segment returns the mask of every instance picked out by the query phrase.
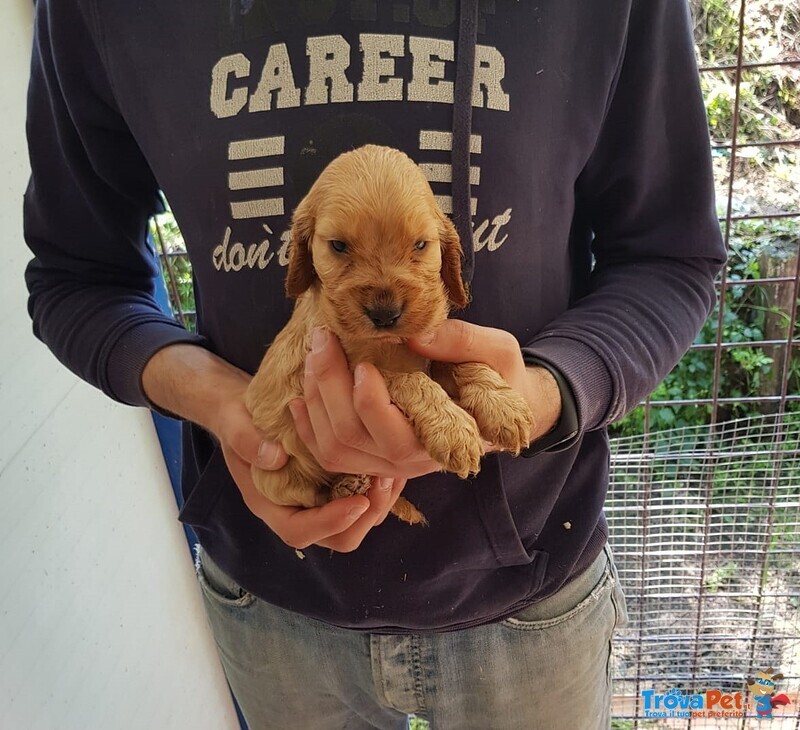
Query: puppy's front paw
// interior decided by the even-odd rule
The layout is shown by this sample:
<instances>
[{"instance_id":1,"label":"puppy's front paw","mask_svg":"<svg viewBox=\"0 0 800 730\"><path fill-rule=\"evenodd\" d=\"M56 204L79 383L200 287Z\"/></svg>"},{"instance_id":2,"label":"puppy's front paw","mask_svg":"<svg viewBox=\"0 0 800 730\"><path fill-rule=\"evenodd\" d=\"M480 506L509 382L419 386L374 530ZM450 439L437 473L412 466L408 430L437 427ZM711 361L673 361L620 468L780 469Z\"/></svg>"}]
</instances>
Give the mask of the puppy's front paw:
<instances>
[{"instance_id":1,"label":"puppy's front paw","mask_svg":"<svg viewBox=\"0 0 800 730\"><path fill-rule=\"evenodd\" d=\"M483 441L474 418L451 399L442 387L423 372L401 373L383 372L392 400L410 420L417 436L432 458L440 464L445 471L452 472L464 478L479 471L481 458L483 454Z\"/></svg>"},{"instance_id":2,"label":"puppy's front paw","mask_svg":"<svg viewBox=\"0 0 800 730\"><path fill-rule=\"evenodd\" d=\"M471 474L477 474L480 469L480 460L483 454L483 443L477 423L472 416L453 402L448 399L429 412L427 418L418 417L415 421L418 436L432 458L444 467L446 471L455 473L462 478L466 478Z\"/></svg>"},{"instance_id":3,"label":"puppy's front paw","mask_svg":"<svg viewBox=\"0 0 800 730\"><path fill-rule=\"evenodd\" d=\"M511 452L517 456L529 443L534 424L534 418L529 406L522 396L507 386L501 390L487 390L476 393L470 400L469 404L462 402L464 408L473 414L484 439L502 450Z\"/></svg>"},{"instance_id":4,"label":"puppy's front paw","mask_svg":"<svg viewBox=\"0 0 800 730\"><path fill-rule=\"evenodd\" d=\"M535 419L527 402L517 391L511 388L497 372L485 365L477 363L465 363L454 366L452 373L458 387L458 402L467 411L473 415L484 439L500 449L517 454L528 446L535 423Z\"/></svg>"}]
</instances>

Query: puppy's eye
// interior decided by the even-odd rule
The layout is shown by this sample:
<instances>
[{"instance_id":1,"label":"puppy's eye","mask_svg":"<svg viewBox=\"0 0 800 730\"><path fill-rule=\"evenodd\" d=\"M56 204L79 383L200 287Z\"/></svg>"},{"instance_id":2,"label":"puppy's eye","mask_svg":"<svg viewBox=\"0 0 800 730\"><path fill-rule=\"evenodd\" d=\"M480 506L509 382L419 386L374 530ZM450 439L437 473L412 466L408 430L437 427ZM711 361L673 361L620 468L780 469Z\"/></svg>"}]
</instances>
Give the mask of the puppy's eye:
<instances>
[{"instance_id":1,"label":"puppy's eye","mask_svg":"<svg viewBox=\"0 0 800 730\"><path fill-rule=\"evenodd\" d=\"M427 245L427 241L423 240L422 241L418 241L414 246L415 250L419 251L423 250L426 246Z\"/></svg>"},{"instance_id":2,"label":"puppy's eye","mask_svg":"<svg viewBox=\"0 0 800 730\"><path fill-rule=\"evenodd\" d=\"M338 240L331 240L330 243L332 249L338 253L346 253L348 249L347 245L345 242Z\"/></svg>"}]
</instances>

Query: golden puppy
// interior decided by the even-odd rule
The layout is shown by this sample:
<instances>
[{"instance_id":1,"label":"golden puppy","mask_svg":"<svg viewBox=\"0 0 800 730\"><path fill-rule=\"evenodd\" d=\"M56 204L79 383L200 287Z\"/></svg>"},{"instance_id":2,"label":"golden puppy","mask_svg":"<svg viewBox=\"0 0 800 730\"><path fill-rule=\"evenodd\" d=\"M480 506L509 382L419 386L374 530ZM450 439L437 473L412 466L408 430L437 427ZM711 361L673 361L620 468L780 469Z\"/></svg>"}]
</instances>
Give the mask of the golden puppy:
<instances>
[{"instance_id":1,"label":"golden puppy","mask_svg":"<svg viewBox=\"0 0 800 730\"><path fill-rule=\"evenodd\" d=\"M422 444L443 469L465 477L479 470L484 439L498 448L518 453L526 445L534 420L525 400L488 366L476 363L449 365L434 363L437 382L429 376L431 363L404 347L406 339L434 330L446 320L451 307L465 307L467 300L460 273L461 246L453 224L440 211L424 174L406 155L394 149L370 145L340 155L328 165L294 212L286 286L287 295L297 299L292 317L269 348L247 391L246 404L256 427L283 446L291 458L279 471L265 471L253 466L253 478L259 491L277 504L310 507L326 503L329 499L367 491L369 476L327 473L316 461L297 434L287 404L303 395L304 366L313 327L324 327L337 336L352 367L364 360L379 367L393 402L406 414ZM410 523L424 522L423 514L402 497L391 511Z\"/></svg>"}]
</instances>

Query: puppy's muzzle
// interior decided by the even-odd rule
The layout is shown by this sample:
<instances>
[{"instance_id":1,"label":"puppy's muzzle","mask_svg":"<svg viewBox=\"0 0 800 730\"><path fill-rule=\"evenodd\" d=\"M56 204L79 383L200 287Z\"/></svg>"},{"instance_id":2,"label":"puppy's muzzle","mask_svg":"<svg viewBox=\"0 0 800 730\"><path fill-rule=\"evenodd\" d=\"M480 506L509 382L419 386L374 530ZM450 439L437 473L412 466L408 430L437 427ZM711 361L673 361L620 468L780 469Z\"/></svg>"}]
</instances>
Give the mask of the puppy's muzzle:
<instances>
[{"instance_id":1,"label":"puppy's muzzle","mask_svg":"<svg viewBox=\"0 0 800 730\"><path fill-rule=\"evenodd\" d=\"M397 296L396 292L391 287L374 287L369 290L363 301L365 314L375 328L383 330L395 327L403 312L404 304L401 297Z\"/></svg>"},{"instance_id":2,"label":"puppy's muzzle","mask_svg":"<svg viewBox=\"0 0 800 730\"><path fill-rule=\"evenodd\" d=\"M397 304L390 306L382 306L366 308L365 312L376 328L382 329L386 329L394 327L402 315L403 308Z\"/></svg>"}]
</instances>

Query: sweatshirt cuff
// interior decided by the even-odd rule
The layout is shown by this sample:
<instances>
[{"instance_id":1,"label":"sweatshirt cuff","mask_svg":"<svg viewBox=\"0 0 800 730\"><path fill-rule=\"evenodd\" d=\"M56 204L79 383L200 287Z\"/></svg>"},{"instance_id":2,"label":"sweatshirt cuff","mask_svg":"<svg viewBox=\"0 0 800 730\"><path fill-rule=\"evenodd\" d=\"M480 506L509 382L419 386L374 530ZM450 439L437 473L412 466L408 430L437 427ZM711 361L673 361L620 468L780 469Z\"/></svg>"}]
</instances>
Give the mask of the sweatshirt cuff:
<instances>
[{"instance_id":1,"label":"sweatshirt cuff","mask_svg":"<svg viewBox=\"0 0 800 730\"><path fill-rule=\"evenodd\" d=\"M206 338L189 332L177 322L164 319L154 319L137 323L118 338L108 357L106 375L107 392L115 399L125 404L159 410L146 396L142 384L142 376L145 365L153 355L165 347L173 344L184 343L206 347Z\"/></svg>"},{"instance_id":2,"label":"sweatshirt cuff","mask_svg":"<svg viewBox=\"0 0 800 730\"><path fill-rule=\"evenodd\" d=\"M608 367L599 355L591 347L580 341L566 337L556 336L545 336L521 348L523 354L539 358L558 370L568 382L576 401L580 434L604 426L611 408L613 393L613 382Z\"/></svg>"}]
</instances>

